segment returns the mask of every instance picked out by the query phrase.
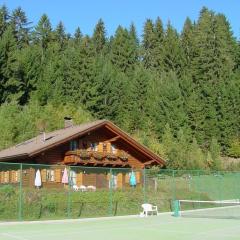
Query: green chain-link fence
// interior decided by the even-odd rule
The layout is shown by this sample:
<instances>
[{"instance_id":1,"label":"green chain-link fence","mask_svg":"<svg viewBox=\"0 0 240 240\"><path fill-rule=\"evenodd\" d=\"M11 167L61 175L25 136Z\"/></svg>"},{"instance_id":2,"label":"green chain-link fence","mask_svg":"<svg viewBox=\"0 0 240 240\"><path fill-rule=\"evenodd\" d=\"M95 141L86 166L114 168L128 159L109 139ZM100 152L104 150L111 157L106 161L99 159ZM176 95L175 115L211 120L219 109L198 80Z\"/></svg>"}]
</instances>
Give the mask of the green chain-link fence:
<instances>
[{"instance_id":1,"label":"green chain-link fence","mask_svg":"<svg viewBox=\"0 0 240 240\"><path fill-rule=\"evenodd\" d=\"M141 204L145 202L151 203L158 206L159 212L172 211L172 202L176 199L203 200L235 200L240 198L240 189L239 184L240 176L240 172L223 172L172 170L144 169L136 170L121 168L106 168L54 165L23 164L5 163L0 163L0 220L27 220L50 219L79 218L139 214L141 210ZM36 176L39 170L40 176L40 186L38 187ZM67 183L63 178L65 171L67 175ZM130 183L133 175L136 185Z\"/></svg>"}]
</instances>

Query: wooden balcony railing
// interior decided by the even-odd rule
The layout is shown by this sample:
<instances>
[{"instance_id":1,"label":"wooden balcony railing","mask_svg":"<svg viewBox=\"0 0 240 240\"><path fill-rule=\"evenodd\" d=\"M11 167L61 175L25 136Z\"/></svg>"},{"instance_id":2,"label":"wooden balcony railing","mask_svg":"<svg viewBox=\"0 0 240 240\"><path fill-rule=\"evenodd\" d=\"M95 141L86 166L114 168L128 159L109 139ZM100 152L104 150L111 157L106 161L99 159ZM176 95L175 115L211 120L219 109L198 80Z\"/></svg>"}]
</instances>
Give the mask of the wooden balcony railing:
<instances>
[{"instance_id":1,"label":"wooden balcony railing","mask_svg":"<svg viewBox=\"0 0 240 240\"><path fill-rule=\"evenodd\" d=\"M77 156L82 160L88 160L93 159L97 161L107 160L112 161L120 160L124 162L127 162L129 157L127 153L123 151L118 151L117 153L107 152L94 151L92 150L77 149L77 150L65 152L65 156Z\"/></svg>"}]
</instances>

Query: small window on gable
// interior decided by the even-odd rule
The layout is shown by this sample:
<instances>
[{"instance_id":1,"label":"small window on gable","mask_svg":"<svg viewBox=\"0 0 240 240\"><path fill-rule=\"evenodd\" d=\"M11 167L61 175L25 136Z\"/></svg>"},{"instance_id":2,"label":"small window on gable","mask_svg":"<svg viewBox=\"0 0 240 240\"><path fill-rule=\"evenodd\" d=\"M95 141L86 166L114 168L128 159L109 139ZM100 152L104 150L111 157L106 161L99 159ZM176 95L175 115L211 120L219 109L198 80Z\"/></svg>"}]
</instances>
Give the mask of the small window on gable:
<instances>
[{"instance_id":1,"label":"small window on gable","mask_svg":"<svg viewBox=\"0 0 240 240\"><path fill-rule=\"evenodd\" d=\"M70 151L72 151L77 150L78 146L77 148L78 145L76 140L72 140L71 142L70 140Z\"/></svg>"}]
</instances>

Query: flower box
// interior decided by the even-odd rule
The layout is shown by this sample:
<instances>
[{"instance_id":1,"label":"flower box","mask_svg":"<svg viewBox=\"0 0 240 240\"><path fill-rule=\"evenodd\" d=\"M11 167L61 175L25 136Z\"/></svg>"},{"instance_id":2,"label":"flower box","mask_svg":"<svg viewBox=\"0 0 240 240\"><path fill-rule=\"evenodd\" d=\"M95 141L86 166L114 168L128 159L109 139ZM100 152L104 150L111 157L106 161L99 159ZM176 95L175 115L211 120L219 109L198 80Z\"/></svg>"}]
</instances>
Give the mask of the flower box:
<instances>
[{"instance_id":1,"label":"flower box","mask_svg":"<svg viewBox=\"0 0 240 240\"><path fill-rule=\"evenodd\" d=\"M106 156L107 159L112 160L117 160L117 156L115 154L111 153L107 153Z\"/></svg>"},{"instance_id":2,"label":"flower box","mask_svg":"<svg viewBox=\"0 0 240 240\"><path fill-rule=\"evenodd\" d=\"M87 159L91 157L90 153L86 150L80 150L79 153L80 158L83 159Z\"/></svg>"},{"instance_id":3,"label":"flower box","mask_svg":"<svg viewBox=\"0 0 240 240\"><path fill-rule=\"evenodd\" d=\"M99 152L95 152L94 151L93 156L96 160L102 160L104 158L103 153Z\"/></svg>"},{"instance_id":4,"label":"flower box","mask_svg":"<svg viewBox=\"0 0 240 240\"><path fill-rule=\"evenodd\" d=\"M127 161L128 159L128 154L124 152L122 152L119 154L119 158L123 161Z\"/></svg>"}]
</instances>

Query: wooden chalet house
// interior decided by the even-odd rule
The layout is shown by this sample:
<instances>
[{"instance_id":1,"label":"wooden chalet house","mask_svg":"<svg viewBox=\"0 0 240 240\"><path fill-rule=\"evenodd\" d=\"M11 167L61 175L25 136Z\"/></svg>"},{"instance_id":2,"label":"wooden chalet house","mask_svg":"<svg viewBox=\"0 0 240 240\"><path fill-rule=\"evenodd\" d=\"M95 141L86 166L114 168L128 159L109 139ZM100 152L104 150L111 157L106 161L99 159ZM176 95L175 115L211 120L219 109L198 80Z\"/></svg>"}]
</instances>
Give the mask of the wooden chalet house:
<instances>
[{"instance_id":1,"label":"wooden chalet house","mask_svg":"<svg viewBox=\"0 0 240 240\"><path fill-rule=\"evenodd\" d=\"M51 132L45 133L7 149L0 151L0 162L27 163L31 167L23 169L23 184L27 186L34 186L34 179L36 170L40 168L43 186L52 187L63 187L62 180L63 171L66 165L73 166L95 167L88 171L83 168L71 167L71 175L75 185L91 185L97 188L109 187L109 178L108 173L103 170L109 168L123 170L129 168L134 170L156 165L163 167L165 164L164 160L144 146L139 143L111 122L106 120L101 120L74 126L70 118L65 121L65 128ZM19 170L2 169L0 164L0 183L17 183L19 180ZM128 174L123 171L116 171L115 176L116 187L120 188L128 183L129 178ZM141 183L141 172L136 173L137 183ZM36 164L45 164L41 166Z\"/></svg>"}]
</instances>

